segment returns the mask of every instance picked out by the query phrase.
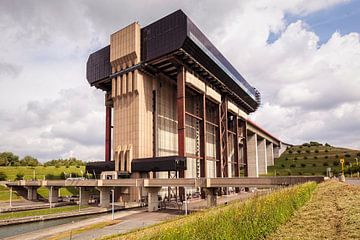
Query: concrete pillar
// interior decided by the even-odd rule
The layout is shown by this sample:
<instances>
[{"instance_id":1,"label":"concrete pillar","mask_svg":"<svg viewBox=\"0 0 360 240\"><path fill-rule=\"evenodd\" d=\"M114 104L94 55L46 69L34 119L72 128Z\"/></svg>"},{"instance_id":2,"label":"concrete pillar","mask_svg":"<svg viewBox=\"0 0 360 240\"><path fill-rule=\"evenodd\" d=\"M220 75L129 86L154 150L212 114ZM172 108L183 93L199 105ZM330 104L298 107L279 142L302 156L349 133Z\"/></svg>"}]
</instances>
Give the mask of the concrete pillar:
<instances>
[{"instance_id":1,"label":"concrete pillar","mask_svg":"<svg viewBox=\"0 0 360 240\"><path fill-rule=\"evenodd\" d=\"M274 158L279 158L280 156L280 147L278 146L274 146L273 151Z\"/></svg>"},{"instance_id":2,"label":"concrete pillar","mask_svg":"<svg viewBox=\"0 0 360 240\"><path fill-rule=\"evenodd\" d=\"M259 174L267 174L267 157L266 144L266 140L264 139L258 139L257 145L258 151L258 164Z\"/></svg>"},{"instance_id":3,"label":"concrete pillar","mask_svg":"<svg viewBox=\"0 0 360 240\"><path fill-rule=\"evenodd\" d=\"M32 201L37 200L37 191L38 187L25 187L27 190L27 200L28 200Z\"/></svg>"},{"instance_id":4,"label":"concrete pillar","mask_svg":"<svg viewBox=\"0 0 360 240\"><path fill-rule=\"evenodd\" d=\"M146 188L146 189L148 193L148 210L149 212L158 211L159 203L158 196L159 192L161 189L161 187L149 187L151 188Z\"/></svg>"},{"instance_id":5,"label":"concrete pillar","mask_svg":"<svg viewBox=\"0 0 360 240\"><path fill-rule=\"evenodd\" d=\"M47 187L49 191L48 198L49 203L57 203L58 201L59 193L59 189L61 188L57 187Z\"/></svg>"},{"instance_id":6,"label":"concrete pillar","mask_svg":"<svg viewBox=\"0 0 360 240\"><path fill-rule=\"evenodd\" d=\"M82 206L87 205L89 204L90 196L90 191L84 187L80 187L79 190L79 196L80 200L79 198L80 204Z\"/></svg>"},{"instance_id":7,"label":"concrete pillar","mask_svg":"<svg viewBox=\"0 0 360 240\"><path fill-rule=\"evenodd\" d=\"M267 165L269 166L273 166L274 164L274 158L273 147L273 143L271 142L267 142L266 148L267 156Z\"/></svg>"},{"instance_id":8,"label":"concrete pillar","mask_svg":"<svg viewBox=\"0 0 360 240\"><path fill-rule=\"evenodd\" d=\"M207 207L215 207L217 204L217 193L218 189L216 188L204 188L205 193L206 195L207 203Z\"/></svg>"},{"instance_id":9,"label":"concrete pillar","mask_svg":"<svg viewBox=\"0 0 360 240\"><path fill-rule=\"evenodd\" d=\"M248 133L247 142L247 161L248 167L247 165L248 171L248 177L257 177L259 176L258 159L258 154L257 145L258 147L257 140L257 134L253 133Z\"/></svg>"},{"instance_id":10,"label":"concrete pillar","mask_svg":"<svg viewBox=\"0 0 360 240\"><path fill-rule=\"evenodd\" d=\"M109 187L97 187L98 191L99 189L100 195L100 200L99 207L108 208L110 207L110 194L111 188Z\"/></svg>"}]
</instances>

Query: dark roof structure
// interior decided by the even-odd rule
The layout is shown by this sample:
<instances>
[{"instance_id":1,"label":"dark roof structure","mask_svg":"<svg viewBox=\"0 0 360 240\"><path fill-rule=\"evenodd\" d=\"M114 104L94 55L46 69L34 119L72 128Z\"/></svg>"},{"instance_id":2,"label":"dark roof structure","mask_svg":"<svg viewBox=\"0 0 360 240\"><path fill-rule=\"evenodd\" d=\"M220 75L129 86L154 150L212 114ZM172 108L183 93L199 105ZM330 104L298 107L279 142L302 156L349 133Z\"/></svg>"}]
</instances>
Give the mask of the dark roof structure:
<instances>
[{"instance_id":1,"label":"dark roof structure","mask_svg":"<svg viewBox=\"0 0 360 240\"><path fill-rule=\"evenodd\" d=\"M135 67L154 75L161 74L175 80L177 73L177 65L184 65L200 78L229 98L240 106L248 113L255 111L260 104L260 93L247 82L241 75L199 29L181 10L179 10L141 29L141 62ZM87 79L90 84L106 91L111 90L111 84L110 47L108 46L95 52L90 55L87 64Z\"/></svg>"}]
</instances>

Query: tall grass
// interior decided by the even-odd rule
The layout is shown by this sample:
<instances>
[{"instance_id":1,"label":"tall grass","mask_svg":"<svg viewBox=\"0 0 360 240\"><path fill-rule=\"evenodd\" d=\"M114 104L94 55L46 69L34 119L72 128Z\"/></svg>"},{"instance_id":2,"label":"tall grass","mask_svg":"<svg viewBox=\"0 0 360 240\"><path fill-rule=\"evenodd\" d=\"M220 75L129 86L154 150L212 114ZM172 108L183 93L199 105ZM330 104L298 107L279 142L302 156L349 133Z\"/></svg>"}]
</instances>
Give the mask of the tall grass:
<instances>
[{"instance_id":1,"label":"tall grass","mask_svg":"<svg viewBox=\"0 0 360 240\"><path fill-rule=\"evenodd\" d=\"M226 206L219 207L205 212L199 213L160 225L117 237L112 237L112 239L194 239L261 239L276 230L279 225L283 224L293 215L294 211L303 205L310 199L312 193L316 186L316 183L307 183L276 191L267 195L254 197L244 202L235 202Z\"/></svg>"}]
</instances>

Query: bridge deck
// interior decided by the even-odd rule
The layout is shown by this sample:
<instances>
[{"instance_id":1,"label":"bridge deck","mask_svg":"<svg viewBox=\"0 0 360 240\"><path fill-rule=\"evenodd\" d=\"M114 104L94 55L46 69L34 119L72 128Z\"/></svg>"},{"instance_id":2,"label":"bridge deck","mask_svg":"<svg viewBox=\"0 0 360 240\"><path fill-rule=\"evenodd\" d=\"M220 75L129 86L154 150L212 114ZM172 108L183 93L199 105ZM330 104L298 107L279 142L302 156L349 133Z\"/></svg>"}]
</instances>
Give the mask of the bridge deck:
<instances>
[{"instance_id":1,"label":"bridge deck","mask_svg":"<svg viewBox=\"0 0 360 240\"><path fill-rule=\"evenodd\" d=\"M23 180L7 183L7 186L40 187L42 186L47 187L70 187L68 186L77 187L166 187L170 186L175 187L193 187L191 188L200 187L208 188L227 187L263 187L284 186L298 184L310 181L319 182L325 181L323 176L302 176L300 177L262 177L254 178L250 177L236 178L200 178L166 179L122 179L104 180L88 179L80 180L82 179L54 180Z\"/></svg>"}]
</instances>

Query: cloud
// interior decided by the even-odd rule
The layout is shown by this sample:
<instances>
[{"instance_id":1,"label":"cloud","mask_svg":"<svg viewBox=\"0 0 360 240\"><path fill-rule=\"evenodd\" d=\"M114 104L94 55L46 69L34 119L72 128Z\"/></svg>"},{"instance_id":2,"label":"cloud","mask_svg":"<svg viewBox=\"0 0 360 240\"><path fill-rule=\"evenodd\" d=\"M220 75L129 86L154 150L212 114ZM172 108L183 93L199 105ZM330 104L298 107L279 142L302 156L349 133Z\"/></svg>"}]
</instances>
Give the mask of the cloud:
<instances>
[{"instance_id":1,"label":"cloud","mask_svg":"<svg viewBox=\"0 0 360 240\"><path fill-rule=\"evenodd\" d=\"M0 11L0 60L0 99L0 151L12 151L22 155L31 154L43 160L54 158L73 156L88 160L103 159L104 121L104 97L102 91L90 88L85 79L85 65L89 53L108 44L110 34L134 21L138 21L144 26L181 7L195 23L224 54L250 83L261 91L263 102L261 108L251 117L272 133L290 143L300 143L310 140L317 140L334 144L360 148L358 120L360 109L360 55L359 32L345 35L335 32L327 42L319 43L319 36L300 17L349 2L341 0L330 0L308 1L304 0L254 1L194 1L186 0L181 2L167 1L99 1L89 0L52 2L39 0L25 1L3 0ZM287 22L287 14L299 19L293 22ZM274 34L278 37L269 44L270 34Z\"/></svg>"}]
</instances>

